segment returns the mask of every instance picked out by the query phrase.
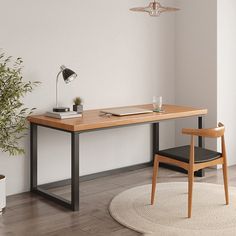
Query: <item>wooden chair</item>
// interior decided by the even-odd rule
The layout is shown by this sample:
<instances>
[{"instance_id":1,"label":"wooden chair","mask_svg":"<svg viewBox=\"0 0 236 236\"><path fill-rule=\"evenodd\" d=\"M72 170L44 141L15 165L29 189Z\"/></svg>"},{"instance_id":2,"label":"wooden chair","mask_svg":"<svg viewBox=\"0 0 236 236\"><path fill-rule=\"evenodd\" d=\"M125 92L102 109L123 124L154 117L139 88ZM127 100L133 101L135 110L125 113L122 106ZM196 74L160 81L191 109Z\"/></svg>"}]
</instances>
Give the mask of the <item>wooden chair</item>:
<instances>
[{"instance_id":1,"label":"wooden chair","mask_svg":"<svg viewBox=\"0 0 236 236\"><path fill-rule=\"evenodd\" d=\"M156 181L158 170L159 164L160 162L165 163L172 164L180 167L188 171L188 218L191 218L192 210L192 197L194 176L194 172L201 169L219 164L223 164L223 171L224 185L226 205L230 204L229 203L228 185L227 172L227 163L225 142L224 135L225 129L223 124L219 123L217 128L207 129L182 129L182 133L187 135L191 135L191 142L190 146L186 146L178 147L160 151L155 155L154 164L152 184L151 203L153 206L155 195L156 185ZM221 143L222 153L217 152L202 148L194 146L194 136L199 136L211 138L221 138Z\"/></svg>"}]
</instances>

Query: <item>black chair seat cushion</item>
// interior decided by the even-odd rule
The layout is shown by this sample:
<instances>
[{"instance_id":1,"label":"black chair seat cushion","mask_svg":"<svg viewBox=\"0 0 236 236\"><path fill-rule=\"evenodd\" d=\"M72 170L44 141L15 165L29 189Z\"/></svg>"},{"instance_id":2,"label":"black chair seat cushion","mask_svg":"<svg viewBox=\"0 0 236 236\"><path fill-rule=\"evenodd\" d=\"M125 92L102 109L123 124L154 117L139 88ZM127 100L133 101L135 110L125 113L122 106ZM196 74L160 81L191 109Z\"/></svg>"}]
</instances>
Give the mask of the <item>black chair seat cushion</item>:
<instances>
[{"instance_id":1,"label":"black chair seat cushion","mask_svg":"<svg viewBox=\"0 0 236 236\"><path fill-rule=\"evenodd\" d=\"M164 156L177 160L184 162L189 163L190 153L190 145L186 145L188 146L182 146L168 149L159 151L156 153L162 156ZM195 148L195 154L194 159L195 157L195 163L201 163L213 160L220 158L222 154L218 152L212 151L204 148L196 147Z\"/></svg>"}]
</instances>

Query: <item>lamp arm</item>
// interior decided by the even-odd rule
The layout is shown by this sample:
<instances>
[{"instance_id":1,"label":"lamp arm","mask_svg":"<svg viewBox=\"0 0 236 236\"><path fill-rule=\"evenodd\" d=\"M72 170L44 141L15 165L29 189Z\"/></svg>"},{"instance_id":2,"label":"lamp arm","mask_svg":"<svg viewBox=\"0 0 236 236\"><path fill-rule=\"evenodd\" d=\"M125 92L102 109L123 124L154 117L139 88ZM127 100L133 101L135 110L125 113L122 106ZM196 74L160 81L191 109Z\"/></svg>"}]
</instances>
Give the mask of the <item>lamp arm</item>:
<instances>
[{"instance_id":1,"label":"lamp arm","mask_svg":"<svg viewBox=\"0 0 236 236\"><path fill-rule=\"evenodd\" d=\"M62 72L64 70L62 70L57 74L56 81L56 106L58 109L58 86L59 76Z\"/></svg>"}]
</instances>

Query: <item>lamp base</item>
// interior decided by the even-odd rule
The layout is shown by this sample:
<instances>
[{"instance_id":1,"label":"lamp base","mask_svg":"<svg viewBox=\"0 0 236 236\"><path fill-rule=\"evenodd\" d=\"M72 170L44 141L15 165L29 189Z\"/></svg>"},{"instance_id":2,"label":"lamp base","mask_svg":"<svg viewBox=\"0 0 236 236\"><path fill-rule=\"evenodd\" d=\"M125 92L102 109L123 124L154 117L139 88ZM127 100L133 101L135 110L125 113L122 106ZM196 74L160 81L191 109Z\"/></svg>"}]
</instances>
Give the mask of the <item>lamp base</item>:
<instances>
[{"instance_id":1,"label":"lamp base","mask_svg":"<svg viewBox=\"0 0 236 236\"><path fill-rule=\"evenodd\" d=\"M57 108L53 108L53 112L69 112L70 110L70 108L66 107L55 107Z\"/></svg>"}]
</instances>

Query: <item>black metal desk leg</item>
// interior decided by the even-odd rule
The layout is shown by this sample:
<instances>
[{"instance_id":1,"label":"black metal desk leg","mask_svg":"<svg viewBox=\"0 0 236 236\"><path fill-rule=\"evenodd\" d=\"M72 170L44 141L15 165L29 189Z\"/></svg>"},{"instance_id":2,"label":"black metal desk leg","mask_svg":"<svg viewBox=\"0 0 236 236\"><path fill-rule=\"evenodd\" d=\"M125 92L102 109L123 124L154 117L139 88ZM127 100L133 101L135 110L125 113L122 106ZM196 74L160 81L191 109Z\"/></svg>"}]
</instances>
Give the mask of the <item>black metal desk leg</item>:
<instances>
[{"instance_id":1,"label":"black metal desk leg","mask_svg":"<svg viewBox=\"0 0 236 236\"><path fill-rule=\"evenodd\" d=\"M79 210L79 133L74 132L72 133L71 134L71 206L73 211L75 211Z\"/></svg>"},{"instance_id":2,"label":"black metal desk leg","mask_svg":"<svg viewBox=\"0 0 236 236\"><path fill-rule=\"evenodd\" d=\"M32 123L30 125L30 183L31 191L36 190L37 188L37 125Z\"/></svg>"},{"instance_id":3,"label":"black metal desk leg","mask_svg":"<svg viewBox=\"0 0 236 236\"><path fill-rule=\"evenodd\" d=\"M159 151L159 123L154 123L152 126L152 137L153 135L152 140L153 138L152 147L153 145L152 150L152 157L153 157L152 161L154 161L155 154Z\"/></svg>"},{"instance_id":4,"label":"black metal desk leg","mask_svg":"<svg viewBox=\"0 0 236 236\"><path fill-rule=\"evenodd\" d=\"M203 137L199 136L198 139L198 146L204 148L205 146L205 142L203 141L205 141ZM204 125L203 124L203 117L201 116L199 117L198 118L198 129L202 129ZM205 176L205 172L202 168L201 170L195 172L195 175L198 177L203 177Z\"/></svg>"},{"instance_id":5,"label":"black metal desk leg","mask_svg":"<svg viewBox=\"0 0 236 236\"><path fill-rule=\"evenodd\" d=\"M204 149L205 145L205 142L203 141L205 141L203 137L199 136L198 139L198 145L199 147L203 147ZM203 119L203 117L198 117L198 129L200 129L204 128Z\"/></svg>"}]
</instances>

